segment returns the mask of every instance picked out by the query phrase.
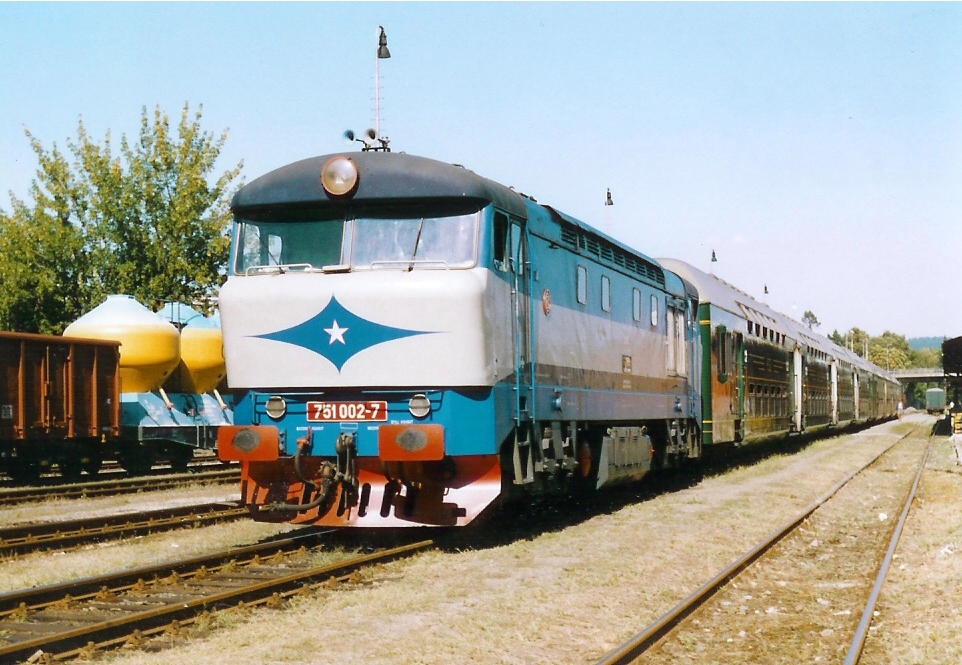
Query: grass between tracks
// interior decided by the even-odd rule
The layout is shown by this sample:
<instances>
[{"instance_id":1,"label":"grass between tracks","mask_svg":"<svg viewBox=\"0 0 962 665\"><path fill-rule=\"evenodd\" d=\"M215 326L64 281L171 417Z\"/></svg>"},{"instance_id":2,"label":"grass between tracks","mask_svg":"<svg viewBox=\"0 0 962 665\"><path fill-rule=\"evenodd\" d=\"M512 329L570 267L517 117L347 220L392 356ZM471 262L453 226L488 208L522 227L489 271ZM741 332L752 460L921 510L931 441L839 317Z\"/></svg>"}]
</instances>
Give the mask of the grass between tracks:
<instances>
[{"instance_id":1,"label":"grass between tracks","mask_svg":"<svg viewBox=\"0 0 962 665\"><path fill-rule=\"evenodd\" d=\"M915 502L877 607L877 614L863 659L866 663L896 663L906 665L956 664L962 662L962 472L953 446L945 438L936 440Z\"/></svg>"}]
</instances>

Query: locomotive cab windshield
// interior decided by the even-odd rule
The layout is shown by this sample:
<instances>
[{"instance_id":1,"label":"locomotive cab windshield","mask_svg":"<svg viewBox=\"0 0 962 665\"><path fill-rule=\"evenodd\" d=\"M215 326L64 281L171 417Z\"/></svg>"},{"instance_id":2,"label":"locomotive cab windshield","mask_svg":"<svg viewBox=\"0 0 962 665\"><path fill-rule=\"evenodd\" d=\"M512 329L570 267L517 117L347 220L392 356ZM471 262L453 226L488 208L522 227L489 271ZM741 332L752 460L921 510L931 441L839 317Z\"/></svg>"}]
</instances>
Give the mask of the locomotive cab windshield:
<instances>
[{"instance_id":1,"label":"locomotive cab windshield","mask_svg":"<svg viewBox=\"0 0 962 665\"><path fill-rule=\"evenodd\" d=\"M347 270L390 269L404 270L423 269L465 269L473 267L477 261L478 236L481 213L478 205L432 205L350 208L316 208L259 212L237 212L234 274L246 275L294 270L339 272Z\"/></svg>"}]
</instances>

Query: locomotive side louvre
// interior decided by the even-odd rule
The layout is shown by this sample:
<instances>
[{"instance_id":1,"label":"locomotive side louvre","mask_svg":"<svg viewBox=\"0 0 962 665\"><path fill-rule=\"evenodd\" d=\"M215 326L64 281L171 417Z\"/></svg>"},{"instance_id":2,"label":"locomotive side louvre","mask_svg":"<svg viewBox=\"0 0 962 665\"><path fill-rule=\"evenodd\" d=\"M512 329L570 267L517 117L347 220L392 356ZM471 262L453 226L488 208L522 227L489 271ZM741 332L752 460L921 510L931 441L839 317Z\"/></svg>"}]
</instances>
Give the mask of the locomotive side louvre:
<instances>
[{"instance_id":1,"label":"locomotive side louvre","mask_svg":"<svg viewBox=\"0 0 962 665\"><path fill-rule=\"evenodd\" d=\"M258 520L386 526L467 523L497 497L575 483L596 487L641 475L650 467L653 448L661 456L697 455L697 338L693 333L695 290L653 262L576 221L459 167L402 154L354 153L303 160L256 179L234 197L233 269L219 297L229 382L235 396L235 426L221 429L217 447L222 458L242 460L242 493ZM342 194L330 195L321 185L333 169L356 170Z\"/></svg>"}]
</instances>

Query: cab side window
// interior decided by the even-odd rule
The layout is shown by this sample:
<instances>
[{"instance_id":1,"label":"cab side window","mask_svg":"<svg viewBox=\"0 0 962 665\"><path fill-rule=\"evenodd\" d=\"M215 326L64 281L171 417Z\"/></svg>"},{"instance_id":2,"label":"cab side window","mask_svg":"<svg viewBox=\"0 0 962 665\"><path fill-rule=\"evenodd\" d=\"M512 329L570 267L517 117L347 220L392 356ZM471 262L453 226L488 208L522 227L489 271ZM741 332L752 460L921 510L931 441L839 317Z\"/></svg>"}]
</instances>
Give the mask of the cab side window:
<instances>
[{"instance_id":1,"label":"cab side window","mask_svg":"<svg viewBox=\"0 0 962 665\"><path fill-rule=\"evenodd\" d=\"M577 279L576 290L577 302L583 305L587 303L587 269L583 266L578 265L577 268Z\"/></svg>"},{"instance_id":2,"label":"cab side window","mask_svg":"<svg viewBox=\"0 0 962 665\"><path fill-rule=\"evenodd\" d=\"M509 236L508 232L509 228L508 217L504 214L499 212L495 212L494 217L493 240L493 258L494 266L497 270L504 271L508 271L508 263L509 249L508 244Z\"/></svg>"}]
</instances>

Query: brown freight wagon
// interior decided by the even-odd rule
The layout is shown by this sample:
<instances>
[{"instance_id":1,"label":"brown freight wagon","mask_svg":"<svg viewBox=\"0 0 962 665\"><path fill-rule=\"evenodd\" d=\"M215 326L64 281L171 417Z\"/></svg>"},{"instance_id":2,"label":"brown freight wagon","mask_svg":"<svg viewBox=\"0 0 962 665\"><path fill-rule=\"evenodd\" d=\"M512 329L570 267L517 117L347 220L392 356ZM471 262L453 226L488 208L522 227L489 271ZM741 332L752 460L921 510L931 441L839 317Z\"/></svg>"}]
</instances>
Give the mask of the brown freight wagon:
<instances>
[{"instance_id":1,"label":"brown freight wagon","mask_svg":"<svg viewBox=\"0 0 962 665\"><path fill-rule=\"evenodd\" d=\"M103 452L119 435L119 342L66 338L57 336L7 332L0 332L0 469L18 480L29 480L57 464L62 475L75 478L84 470L95 474L103 460Z\"/></svg>"}]
</instances>

